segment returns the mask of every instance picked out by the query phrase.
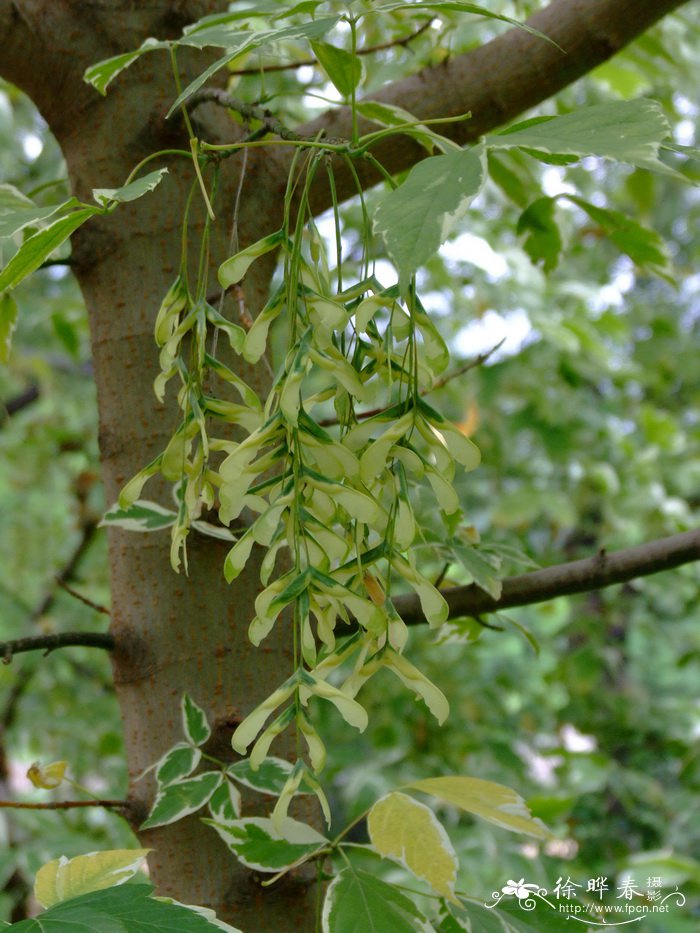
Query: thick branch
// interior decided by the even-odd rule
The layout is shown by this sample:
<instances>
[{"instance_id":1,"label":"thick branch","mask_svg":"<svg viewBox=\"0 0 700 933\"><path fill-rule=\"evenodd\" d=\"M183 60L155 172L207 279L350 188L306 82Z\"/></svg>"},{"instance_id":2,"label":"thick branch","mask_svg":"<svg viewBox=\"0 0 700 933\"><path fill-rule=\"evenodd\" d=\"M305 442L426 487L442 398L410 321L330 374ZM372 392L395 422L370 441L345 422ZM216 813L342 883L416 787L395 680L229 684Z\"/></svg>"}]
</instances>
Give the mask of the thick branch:
<instances>
[{"instance_id":1,"label":"thick branch","mask_svg":"<svg viewBox=\"0 0 700 933\"><path fill-rule=\"evenodd\" d=\"M504 124L545 100L610 58L666 15L684 4L688 0L555 0L549 6L533 15L527 22L553 40L556 46L517 28L476 49L387 86L371 98L403 107L421 120L449 117L471 112L471 119L442 127L440 131L463 145ZM425 150L409 137L397 136L377 144L372 152L392 174L404 170L426 156ZM299 135L312 137L323 128L330 137L348 138L351 134L351 116L348 108L339 108L297 128ZM341 160L336 160L334 167L339 198L346 198L355 194L355 183ZM329 187L319 172L319 180L313 191L312 203L317 214L331 206ZM380 175L368 164L357 165L362 187L367 188L381 180ZM365 121L359 127L364 132L378 127Z\"/></svg>"},{"instance_id":2,"label":"thick branch","mask_svg":"<svg viewBox=\"0 0 700 933\"><path fill-rule=\"evenodd\" d=\"M0 655L4 663L10 663L14 655L43 649L47 653L59 648L74 646L94 647L109 651L113 650L115 646L115 638L108 633L94 632L65 632L61 633L32 636L0 643Z\"/></svg>"},{"instance_id":3,"label":"thick branch","mask_svg":"<svg viewBox=\"0 0 700 933\"><path fill-rule=\"evenodd\" d=\"M559 597L591 591L656 573L700 560L700 529L674 535L644 544L610 553L602 550L592 557L546 568L503 580L502 595L497 600L474 584L442 591L450 609L450 618L473 617L510 608L543 602ZM425 622L418 599L412 596L402 596L395 600L395 606L407 624L420 624Z\"/></svg>"}]
</instances>

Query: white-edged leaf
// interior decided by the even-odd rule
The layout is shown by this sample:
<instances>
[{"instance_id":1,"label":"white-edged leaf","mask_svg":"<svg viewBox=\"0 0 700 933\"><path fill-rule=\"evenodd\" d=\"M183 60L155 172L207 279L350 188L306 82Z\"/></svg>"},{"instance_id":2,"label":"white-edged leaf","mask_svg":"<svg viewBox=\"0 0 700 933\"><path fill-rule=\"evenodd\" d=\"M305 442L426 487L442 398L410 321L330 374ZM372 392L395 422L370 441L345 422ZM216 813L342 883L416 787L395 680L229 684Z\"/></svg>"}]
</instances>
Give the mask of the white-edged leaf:
<instances>
[{"instance_id":1,"label":"white-edged leaf","mask_svg":"<svg viewBox=\"0 0 700 933\"><path fill-rule=\"evenodd\" d=\"M136 200L157 187L168 172L168 168L161 168L116 189L97 188L92 191L93 197L97 203L105 206L112 202L122 203Z\"/></svg>"},{"instance_id":2,"label":"white-edged leaf","mask_svg":"<svg viewBox=\"0 0 700 933\"><path fill-rule=\"evenodd\" d=\"M29 226L38 225L43 225L44 221L58 212L66 210L79 204L77 198L71 198L63 202L43 207L39 207L14 186L9 184L0 184L0 238L9 237Z\"/></svg>"},{"instance_id":3,"label":"white-edged leaf","mask_svg":"<svg viewBox=\"0 0 700 933\"><path fill-rule=\"evenodd\" d=\"M164 786L187 777L195 770L201 759L201 751L188 743L178 743L167 751L156 764L156 779L160 785Z\"/></svg>"},{"instance_id":4,"label":"white-edged leaf","mask_svg":"<svg viewBox=\"0 0 700 933\"><path fill-rule=\"evenodd\" d=\"M45 908L78 896L122 884L135 875L143 863L151 849L121 849L115 850L93 852L70 859L63 856L42 866L37 873L34 888L35 895L40 904Z\"/></svg>"},{"instance_id":5,"label":"white-edged leaf","mask_svg":"<svg viewBox=\"0 0 700 933\"><path fill-rule=\"evenodd\" d=\"M219 70L246 52L263 47L273 42L286 39L303 38L309 39L320 38L334 26L341 16L337 16L321 18L305 23L257 33L238 33L228 39L226 45L227 52L204 71L185 88L177 98L167 113L168 118ZM202 44L202 33L193 32L180 41L187 44ZM213 33L209 35L210 45L221 45L219 33Z\"/></svg>"},{"instance_id":6,"label":"white-edged leaf","mask_svg":"<svg viewBox=\"0 0 700 933\"><path fill-rule=\"evenodd\" d=\"M271 756L264 759L254 771L247 758L228 767L227 771L235 780L247 787L258 792L273 795L279 795L287 782L293 765L284 760Z\"/></svg>"},{"instance_id":7,"label":"white-edged leaf","mask_svg":"<svg viewBox=\"0 0 700 933\"><path fill-rule=\"evenodd\" d=\"M382 856L394 859L407 868L417 877L427 882L438 895L454 901L454 889L458 865L456 855L447 834L431 809L404 793L392 792L378 800L369 811L367 818L367 827L372 844Z\"/></svg>"},{"instance_id":8,"label":"white-edged leaf","mask_svg":"<svg viewBox=\"0 0 700 933\"><path fill-rule=\"evenodd\" d=\"M620 101L581 108L565 115L525 122L499 134L490 134L483 139L486 148L525 148L552 155L597 156L656 170L668 174L677 174L658 160L659 145L670 133L668 121L657 102L645 99Z\"/></svg>"},{"instance_id":9,"label":"white-edged leaf","mask_svg":"<svg viewBox=\"0 0 700 933\"><path fill-rule=\"evenodd\" d=\"M56 220L47 226L28 237L0 273L0 292L12 289L33 272L60 246L70 237L73 232L92 216L101 210L97 208L82 208Z\"/></svg>"},{"instance_id":10,"label":"white-edged leaf","mask_svg":"<svg viewBox=\"0 0 700 933\"><path fill-rule=\"evenodd\" d=\"M16 933L218 933L242 933L218 921L210 920L208 916L188 907L163 899L152 897L152 886L131 883L88 893L54 905L35 919L28 919L12 925Z\"/></svg>"},{"instance_id":11,"label":"white-edged leaf","mask_svg":"<svg viewBox=\"0 0 700 933\"><path fill-rule=\"evenodd\" d=\"M484 154L481 147L427 158L413 167L402 184L381 199L375 211L374 231L383 238L390 257L398 268L400 288L404 291L410 278L437 250L455 228L480 190L485 177Z\"/></svg>"},{"instance_id":12,"label":"white-edged leaf","mask_svg":"<svg viewBox=\"0 0 700 933\"><path fill-rule=\"evenodd\" d=\"M222 822L229 822L237 820L240 816L241 812L241 794L231 780L224 780L220 786L214 793L210 799L208 805L209 811L213 819Z\"/></svg>"},{"instance_id":13,"label":"white-edged leaf","mask_svg":"<svg viewBox=\"0 0 700 933\"><path fill-rule=\"evenodd\" d=\"M95 87L101 94L105 95L107 87L116 76L127 68L145 52L168 48L170 43L159 41L153 38L147 38L137 50L115 56L97 63L87 68L82 79Z\"/></svg>"},{"instance_id":14,"label":"white-edged leaf","mask_svg":"<svg viewBox=\"0 0 700 933\"><path fill-rule=\"evenodd\" d=\"M141 826L142 830L167 825L196 812L207 803L224 778L220 772L206 772L206 773L172 783L163 788L157 795L148 818Z\"/></svg>"},{"instance_id":15,"label":"white-edged leaf","mask_svg":"<svg viewBox=\"0 0 700 933\"><path fill-rule=\"evenodd\" d=\"M533 818L523 798L512 789L501 784L470 777L446 776L416 781L407 786L411 789L422 791L437 797L442 801L478 816L506 829L543 839L556 838L539 819Z\"/></svg>"},{"instance_id":16,"label":"white-edged leaf","mask_svg":"<svg viewBox=\"0 0 700 933\"><path fill-rule=\"evenodd\" d=\"M413 902L395 886L383 881L375 875L352 866L343 869L334 879L327 890L323 906L322 921L323 933L417 933L422 930L429 931L424 919Z\"/></svg>"},{"instance_id":17,"label":"white-edged leaf","mask_svg":"<svg viewBox=\"0 0 700 933\"><path fill-rule=\"evenodd\" d=\"M186 737L194 746L201 746L208 740L211 734L211 729L208 723L205 712L195 703L186 692L182 698L181 705L183 728Z\"/></svg>"},{"instance_id":18,"label":"white-edged leaf","mask_svg":"<svg viewBox=\"0 0 700 933\"><path fill-rule=\"evenodd\" d=\"M149 532L161 530L172 526L177 518L177 513L149 500L137 500L132 504L124 509L115 503L103 516L99 526L117 526L130 531L143 532Z\"/></svg>"},{"instance_id":19,"label":"white-edged leaf","mask_svg":"<svg viewBox=\"0 0 700 933\"><path fill-rule=\"evenodd\" d=\"M276 872L293 864L303 857L312 855L327 844L327 839L310 826L287 817L280 821L279 828L274 826L271 819L253 817L226 824L215 821L204 820L214 827L223 840L237 857L246 867L263 872Z\"/></svg>"}]
</instances>

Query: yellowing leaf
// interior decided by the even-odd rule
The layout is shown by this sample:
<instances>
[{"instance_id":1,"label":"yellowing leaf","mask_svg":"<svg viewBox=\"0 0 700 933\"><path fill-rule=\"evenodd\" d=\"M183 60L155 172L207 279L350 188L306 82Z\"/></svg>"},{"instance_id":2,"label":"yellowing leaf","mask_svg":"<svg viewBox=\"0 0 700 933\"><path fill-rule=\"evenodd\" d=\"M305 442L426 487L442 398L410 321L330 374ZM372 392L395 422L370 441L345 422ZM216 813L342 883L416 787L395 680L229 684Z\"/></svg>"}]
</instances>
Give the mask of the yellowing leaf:
<instances>
[{"instance_id":1,"label":"yellowing leaf","mask_svg":"<svg viewBox=\"0 0 700 933\"><path fill-rule=\"evenodd\" d=\"M258 706L239 724L232 737L232 747L240 754L244 754L247 748L255 738L273 711L290 697L296 688L296 683L295 679L290 679L270 695Z\"/></svg>"},{"instance_id":2,"label":"yellowing leaf","mask_svg":"<svg viewBox=\"0 0 700 933\"><path fill-rule=\"evenodd\" d=\"M372 843L381 855L398 861L420 879L426 881L437 894L455 902L454 889L458 865L455 853L444 829L430 809L401 792L392 792L376 802L369 812L367 819L368 832Z\"/></svg>"},{"instance_id":3,"label":"yellowing leaf","mask_svg":"<svg viewBox=\"0 0 700 933\"><path fill-rule=\"evenodd\" d=\"M408 785L410 789L419 790L437 797L441 800L481 817L506 829L543 839L554 838L552 834L540 820L532 817L528 808L523 799L513 789L500 784L471 777L448 776L421 780Z\"/></svg>"},{"instance_id":4,"label":"yellowing leaf","mask_svg":"<svg viewBox=\"0 0 700 933\"><path fill-rule=\"evenodd\" d=\"M52 861L40 868L36 876L34 891L37 899L44 908L81 895L119 885L129 880L140 868L151 849L127 849L95 852L69 859L64 856Z\"/></svg>"},{"instance_id":5,"label":"yellowing leaf","mask_svg":"<svg viewBox=\"0 0 700 933\"><path fill-rule=\"evenodd\" d=\"M424 576L415 569L410 562L400 555L396 554L391 557L391 563L394 568L409 584L415 591L419 598L422 610L430 626L438 626L447 621L449 610L448 604L437 588Z\"/></svg>"},{"instance_id":6,"label":"yellowing leaf","mask_svg":"<svg viewBox=\"0 0 700 933\"><path fill-rule=\"evenodd\" d=\"M241 281L245 275L250 265L259 257L275 249L284 237L283 231L279 230L257 241L228 259L220 266L218 274L219 283L224 289Z\"/></svg>"},{"instance_id":7,"label":"yellowing leaf","mask_svg":"<svg viewBox=\"0 0 700 933\"><path fill-rule=\"evenodd\" d=\"M317 680L314 684L302 689L302 697L305 689L314 694L333 703L348 724L363 732L368 724L368 715L364 708L357 702L337 688L322 680Z\"/></svg>"},{"instance_id":8,"label":"yellowing leaf","mask_svg":"<svg viewBox=\"0 0 700 933\"><path fill-rule=\"evenodd\" d=\"M449 715L449 704L441 690L404 657L397 653L388 651L383 657L384 664L412 691L422 698L441 726Z\"/></svg>"},{"instance_id":9,"label":"yellowing leaf","mask_svg":"<svg viewBox=\"0 0 700 933\"><path fill-rule=\"evenodd\" d=\"M27 777L35 787L45 789L55 789L63 782L67 765L67 761L56 761L43 766L36 762L31 765L27 771Z\"/></svg>"}]
</instances>

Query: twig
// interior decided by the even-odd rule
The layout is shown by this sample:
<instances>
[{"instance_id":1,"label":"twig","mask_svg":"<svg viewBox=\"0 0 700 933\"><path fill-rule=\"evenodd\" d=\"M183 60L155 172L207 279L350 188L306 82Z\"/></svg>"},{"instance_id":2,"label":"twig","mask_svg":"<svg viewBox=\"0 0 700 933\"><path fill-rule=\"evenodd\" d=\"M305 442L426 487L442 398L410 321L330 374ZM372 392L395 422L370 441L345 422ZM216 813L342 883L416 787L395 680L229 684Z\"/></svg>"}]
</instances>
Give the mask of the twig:
<instances>
[{"instance_id":1,"label":"twig","mask_svg":"<svg viewBox=\"0 0 700 933\"><path fill-rule=\"evenodd\" d=\"M0 409L4 409L4 413L0 411L0 420L4 420L2 416L10 417L40 398L40 391L38 385L32 383L28 388L7 400L5 403L0 405Z\"/></svg>"},{"instance_id":2,"label":"twig","mask_svg":"<svg viewBox=\"0 0 700 933\"><path fill-rule=\"evenodd\" d=\"M78 566L93 541L98 526L96 521L88 519L82 527L82 535L75 549L55 578L56 585L47 594L34 610L33 619L36 620L45 615L54 604L60 583L68 581L73 577Z\"/></svg>"},{"instance_id":3,"label":"twig","mask_svg":"<svg viewBox=\"0 0 700 933\"><path fill-rule=\"evenodd\" d=\"M443 387L454 379L481 365L502 346L506 338L504 338L491 349L468 361L435 382L429 387L424 389L420 392L421 398ZM357 413L355 417L359 421L374 417L388 409L384 406ZM335 417L322 420L318 422L320 427L331 427L339 424L339 420Z\"/></svg>"},{"instance_id":4,"label":"twig","mask_svg":"<svg viewBox=\"0 0 700 933\"><path fill-rule=\"evenodd\" d=\"M482 353L470 360L466 361L461 365L433 383L432 387L425 391L424 395L443 387L454 379L459 377L469 371L482 365L502 346L506 339L504 336L499 342L486 352Z\"/></svg>"},{"instance_id":5,"label":"twig","mask_svg":"<svg viewBox=\"0 0 700 933\"><path fill-rule=\"evenodd\" d=\"M603 548L595 556L542 569L503 580L501 597L496 599L474 584L440 591L449 605L449 618L476 617L509 608L548 601L563 596L592 591L677 567L700 559L700 529L681 533L608 554ZM397 610L408 625L421 624L426 621L417 598L412 596L399 596L393 601Z\"/></svg>"},{"instance_id":6,"label":"twig","mask_svg":"<svg viewBox=\"0 0 700 933\"><path fill-rule=\"evenodd\" d=\"M70 267L75 265L75 260L71 257L65 257L67 258L49 259L44 261L38 268L42 269L55 266L61 266Z\"/></svg>"},{"instance_id":7,"label":"twig","mask_svg":"<svg viewBox=\"0 0 700 933\"><path fill-rule=\"evenodd\" d=\"M57 585L66 592L82 603L100 613L110 616L110 611L104 606L93 601L80 593L71 586L63 579L57 576L56 581Z\"/></svg>"},{"instance_id":8,"label":"twig","mask_svg":"<svg viewBox=\"0 0 700 933\"><path fill-rule=\"evenodd\" d=\"M301 136L275 118L270 110L243 101L233 97L221 89L217 88L202 88L191 97L188 108L190 113L201 103L212 102L228 109L236 110L246 121L259 121L262 125L261 129L282 139L293 141L306 141L306 137ZM309 137L310 140L317 137ZM260 133L259 129L256 134Z\"/></svg>"},{"instance_id":9,"label":"twig","mask_svg":"<svg viewBox=\"0 0 700 933\"><path fill-rule=\"evenodd\" d=\"M42 810L61 810L78 808L95 807L122 809L128 809L130 805L129 801L125 800L95 799L96 800L64 801L59 801L39 803L7 801L0 800L0 808Z\"/></svg>"},{"instance_id":10,"label":"twig","mask_svg":"<svg viewBox=\"0 0 700 933\"><path fill-rule=\"evenodd\" d=\"M233 70L228 73L232 76L258 75L262 72L277 72L296 69L301 67L317 65L319 61L315 58L283 64L274 64L262 67L249 67ZM402 38L356 50L355 55L363 56L397 47L405 47L412 41L428 29L433 21L432 17L411 34Z\"/></svg>"},{"instance_id":11,"label":"twig","mask_svg":"<svg viewBox=\"0 0 700 933\"><path fill-rule=\"evenodd\" d=\"M13 656L17 654L39 650L44 650L47 654L56 649L71 646L81 646L98 648L109 651L113 650L115 646L115 639L111 634L96 632L64 632L28 637L4 642L0 642L0 655L5 664L11 663Z\"/></svg>"}]
</instances>

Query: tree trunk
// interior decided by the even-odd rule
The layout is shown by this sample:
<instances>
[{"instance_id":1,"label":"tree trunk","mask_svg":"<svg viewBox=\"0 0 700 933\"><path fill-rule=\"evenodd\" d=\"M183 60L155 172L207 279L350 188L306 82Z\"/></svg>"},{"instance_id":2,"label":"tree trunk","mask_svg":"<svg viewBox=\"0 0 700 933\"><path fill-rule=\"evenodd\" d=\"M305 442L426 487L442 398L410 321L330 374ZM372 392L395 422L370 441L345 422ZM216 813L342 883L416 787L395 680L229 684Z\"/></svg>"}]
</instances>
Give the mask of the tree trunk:
<instances>
[{"instance_id":1,"label":"tree trunk","mask_svg":"<svg viewBox=\"0 0 700 933\"><path fill-rule=\"evenodd\" d=\"M226 544L191 534L188 542L189 574L176 576L169 567L169 535L110 532L112 630L118 646L113 655L114 680L123 721L135 830L148 813L154 790L152 778L135 778L183 736L178 704L184 691L205 709L214 726L217 755L233 757L229 739L236 723L276 687L280 672L292 669L290 632L279 624L260 650L253 650L246 635L260 581L253 561L232 587L221 574ZM151 387L158 368L153 335L154 316L179 267L181 221L194 174L191 161L163 158L151 166L168 165L169 174L157 191L83 227L73 238L73 267L87 305L98 394L101 456L107 503L113 502L124 483L163 449L178 421L174 405L159 406ZM182 118L163 119L174 96L172 76L163 52L146 55L116 82L104 100L80 78L89 64L139 44L146 35L179 35L183 24L207 11L200 5L182 17L170 16L177 4L162 4L160 23L155 9L135 11L133 3L113 3L93 19L94 4L21 4L22 17L14 20L10 40L30 60L45 54L51 34L51 61L35 76L4 71L30 93L62 146L74 195L90 202L92 187L119 186L138 161L159 148L190 148ZM220 917L247 931L284 933L313 929L315 895L306 877L291 878L270 892L232 857L217 835L195 817L139 835L141 843L154 849L148 865L158 890L183 902L211 906ZM248 158L239 216L239 236L242 247L273 227L282 202L265 171L275 161ZM216 269L227 254L233 203L241 158L225 163L212 250L212 287L216 286ZM232 125L222 110L200 106L195 116L208 140L232 139ZM272 264L257 263L246 283L246 301L253 315L267 291ZM185 82L209 64L204 54L178 55ZM204 223L203 210L195 210L188 230L195 254ZM265 392L266 370L242 374L259 393ZM148 498L158 491L155 482L145 490ZM283 737L274 750L285 755Z\"/></svg>"},{"instance_id":2,"label":"tree trunk","mask_svg":"<svg viewBox=\"0 0 700 933\"><path fill-rule=\"evenodd\" d=\"M247 629L260 583L254 561L230 588L221 574L226 545L190 535L188 577L170 571L168 534L139 535L112 530L110 538L114 678L123 721L136 829L146 816L153 796L153 779L136 777L182 737L179 710L181 694L188 692L214 722L217 750L230 750L229 736L239 721L278 684L280 673L291 670L290 634L281 623L257 650L248 643ZM89 3L83 0L0 0L0 31L4 36L0 73L30 94L62 146L74 194L89 201L92 187L120 186L140 159L161 148L190 148L182 118L163 119L175 94L164 52L149 53L116 80L105 100L81 80L84 69L96 61L138 46L146 36L176 37L185 23L224 6L215 0ZM122 484L163 449L177 421L173 405L159 406L151 389L158 363L152 335L155 312L179 268L181 218L193 175L191 161L163 157L150 167L168 165L169 175L155 192L85 226L73 238L74 268L88 307L99 404L100 444L107 503L113 502ZM220 917L251 933L312 930L316 892L306 876L288 878L271 890L235 861L213 830L192 818L138 837L155 851L148 861L158 892L215 909ZM250 150L243 184L238 226L241 247L279 226L288 157L271 150ZM242 160L240 155L225 162L212 251L212 271L228 254L233 201ZM197 108L196 118L207 141L230 141L235 129L224 113L209 104ZM585 54L586 69L606 58L654 19L647 0L638 26L628 22L626 34ZM246 280L246 300L253 315L267 292L272 263L257 262ZM531 105L582 72L571 55L562 57L562 81L545 81L539 97L531 79L520 106ZM504 67L507 80L518 64L537 75L536 46L517 37ZM419 112L432 114L445 103L434 72L410 82L424 97ZM450 107L458 111L480 80L478 70L461 67L462 96L450 96ZM184 82L211 61L203 52L177 56ZM615 9L613 0L558 1L551 6L575 16L579 8ZM260 392L265 392L266 372L262 367L242 375ZM195 245L204 225L203 210L195 210L188 230ZM505 106L478 122L479 132L490 129L509 108ZM508 91L496 72L490 76L489 91L499 99ZM413 161L423 154L402 142L401 149ZM660 0L658 17L681 1ZM286 753L282 739L275 752Z\"/></svg>"}]
</instances>

